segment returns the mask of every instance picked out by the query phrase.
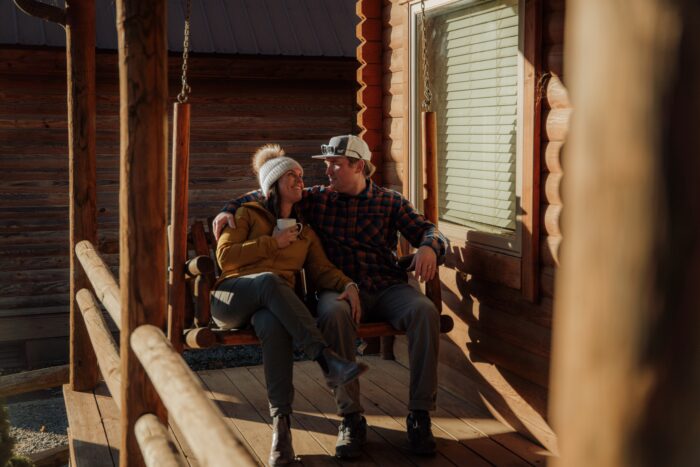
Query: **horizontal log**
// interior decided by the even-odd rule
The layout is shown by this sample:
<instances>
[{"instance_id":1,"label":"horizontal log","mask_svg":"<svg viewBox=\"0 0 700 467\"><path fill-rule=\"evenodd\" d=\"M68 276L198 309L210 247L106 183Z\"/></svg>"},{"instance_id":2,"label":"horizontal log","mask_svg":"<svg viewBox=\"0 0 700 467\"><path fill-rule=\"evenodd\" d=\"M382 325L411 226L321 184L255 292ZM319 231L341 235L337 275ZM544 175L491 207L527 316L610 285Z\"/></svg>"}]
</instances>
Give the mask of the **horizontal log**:
<instances>
[{"instance_id":1,"label":"horizontal log","mask_svg":"<svg viewBox=\"0 0 700 467\"><path fill-rule=\"evenodd\" d=\"M543 204L558 205L562 205L561 192L561 182L563 177L561 173L546 173L542 182L542 200Z\"/></svg>"},{"instance_id":2,"label":"horizontal log","mask_svg":"<svg viewBox=\"0 0 700 467\"><path fill-rule=\"evenodd\" d=\"M355 14L361 18L374 18L379 19L382 15L382 2L357 2L355 5Z\"/></svg>"},{"instance_id":3,"label":"horizontal log","mask_svg":"<svg viewBox=\"0 0 700 467\"><path fill-rule=\"evenodd\" d=\"M368 41L358 46L357 51L357 59L361 64L365 63L372 64L382 64L382 60L383 46L381 40L375 41Z\"/></svg>"},{"instance_id":4,"label":"horizontal log","mask_svg":"<svg viewBox=\"0 0 700 467\"><path fill-rule=\"evenodd\" d=\"M92 244L89 241L85 240L76 244L76 254L94 290L97 297L104 306L118 327L121 327L121 298L119 287L109 268Z\"/></svg>"},{"instance_id":5,"label":"horizontal log","mask_svg":"<svg viewBox=\"0 0 700 467\"><path fill-rule=\"evenodd\" d=\"M185 272L187 276L192 277L203 275L212 274L214 273L215 267L213 259L210 257L201 255L187 261L185 265Z\"/></svg>"},{"instance_id":6,"label":"horizontal log","mask_svg":"<svg viewBox=\"0 0 700 467\"><path fill-rule=\"evenodd\" d=\"M544 231L547 235L556 236L561 236L560 222L560 218L562 210L562 205L543 205L541 210L542 212L542 218L541 222L544 227Z\"/></svg>"},{"instance_id":7,"label":"horizontal log","mask_svg":"<svg viewBox=\"0 0 700 467\"><path fill-rule=\"evenodd\" d=\"M545 99L544 103L545 107L552 109L557 109L572 108L567 89L559 76L555 75L551 75L547 82L545 93Z\"/></svg>"},{"instance_id":8,"label":"horizontal log","mask_svg":"<svg viewBox=\"0 0 700 467\"><path fill-rule=\"evenodd\" d=\"M550 13L557 12L561 12L565 11L566 0L546 0L543 2L544 10L545 12Z\"/></svg>"},{"instance_id":9,"label":"horizontal log","mask_svg":"<svg viewBox=\"0 0 700 467\"><path fill-rule=\"evenodd\" d=\"M390 28L385 28L383 34L382 39L385 49L385 50L394 51L403 47L405 43L406 37L406 27L392 27Z\"/></svg>"},{"instance_id":10,"label":"horizontal log","mask_svg":"<svg viewBox=\"0 0 700 467\"><path fill-rule=\"evenodd\" d=\"M572 111L569 107L564 109L553 109L544 113L543 120L545 128L544 137L545 141L555 141L564 142L568 133L570 118Z\"/></svg>"},{"instance_id":11,"label":"horizontal log","mask_svg":"<svg viewBox=\"0 0 700 467\"><path fill-rule=\"evenodd\" d=\"M381 40L382 34L382 27L381 20L375 16L359 21L356 26L356 37L362 41L377 41Z\"/></svg>"},{"instance_id":12,"label":"horizontal log","mask_svg":"<svg viewBox=\"0 0 700 467\"><path fill-rule=\"evenodd\" d=\"M381 87L382 83L383 75L381 64L370 63L360 65L356 73L357 81L359 85L376 86Z\"/></svg>"},{"instance_id":13,"label":"horizontal log","mask_svg":"<svg viewBox=\"0 0 700 467\"><path fill-rule=\"evenodd\" d=\"M542 294L547 297L553 298L555 289L555 269L551 267L542 267L540 274L540 289Z\"/></svg>"},{"instance_id":14,"label":"horizontal log","mask_svg":"<svg viewBox=\"0 0 700 467\"><path fill-rule=\"evenodd\" d=\"M130 338L130 344L167 409L168 413L179 429L200 463L212 466L234 464L256 466L255 460L225 421L223 416L212 400L207 397L198 378L187 365L179 354L174 350L161 330L151 325L142 325L133 332Z\"/></svg>"},{"instance_id":15,"label":"horizontal log","mask_svg":"<svg viewBox=\"0 0 700 467\"><path fill-rule=\"evenodd\" d=\"M550 267L559 267L559 259L558 254L562 239L562 237L556 236L545 236L541 238L540 251L540 256L543 266Z\"/></svg>"},{"instance_id":16,"label":"horizontal log","mask_svg":"<svg viewBox=\"0 0 700 467\"><path fill-rule=\"evenodd\" d=\"M390 28L401 27L405 24L408 12L406 6L397 2L393 2L385 5L382 11L382 18L385 28Z\"/></svg>"},{"instance_id":17,"label":"horizontal log","mask_svg":"<svg viewBox=\"0 0 700 467\"><path fill-rule=\"evenodd\" d=\"M68 383L69 377L69 365L58 366L0 376L0 398L4 398L15 395L38 390L51 388L60 386Z\"/></svg>"},{"instance_id":18,"label":"horizontal log","mask_svg":"<svg viewBox=\"0 0 700 467\"><path fill-rule=\"evenodd\" d=\"M404 181L406 176L404 171L403 162L397 162L386 160L383 165L383 178L385 184L403 186Z\"/></svg>"},{"instance_id":19,"label":"horizontal log","mask_svg":"<svg viewBox=\"0 0 700 467\"><path fill-rule=\"evenodd\" d=\"M384 72L394 73L403 72L404 68L404 58L402 53L390 53L383 62L383 68Z\"/></svg>"},{"instance_id":20,"label":"horizontal log","mask_svg":"<svg viewBox=\"0 0 700 467\"><path fill-rule=\"evenodd\" d=\"M214 330L217 342L221 345L244 345L259 344L259 340L252 329L246 329L244 330L229 331L221 330ZM363 323L358 326L357 336L360 338L366 338L405 334L405 332L397 330L388 323L384 322L376 323ZM440 317L440 333L449 333L454 327L454 322L452 317L443 313Z\"/></svg>"},{"instance_id":21,"label":"horizontal log","mask_svg":"<svg viewBox=\"0 0 700 467\"><path fill-rule=\"evenodd\" d=\"M171 437L167 427L153 414L145 414L138 419L134 426L135 435L143 457L144 462L147 467L184 467L189 465L178 450L174 442Z\"/></svg>"},{"instance_id":22,"label":"horizontal log","mask_svg":"<svg viewBox=\"0 0 700 467\"><path fill-rule=\"evenodd\" d=\"M361 89L357 94L357 101L358 105L366 107L381 107L383 98L382 90L381 86L369 86Z\"/></svg>"},{"instance_id":23,"label":"horizontal log","mask_svg":"<svg viewBox=\"0 0 700 467\"><path fill-rule=\"evenodd\" d=\"M563 141L551 141L545 143L543 147L544 161L543 170L552 173L562 173L562 160L564 145Z\"/></svg>"},{"instance_id":24,"label":"horizontal log","mask_svg":"<svg viewBox=\"0 0 700 467\"><path fill-rule=\"evenodd\" d=\"M563 44L556 44L549 46L545 46L544 57L543 70L559 76L563 76L563 62L564 58L563 53Z\"/></svg>"},{"instance_id":25,"label":"horizontal log","mask_svg":"<svg viewBox=\"0 0 700 467\"><path fill-rule=\"evenodd\" d=\"M404 78L404 72L388 73L385 72L383 78L383 93L390 95L398 95L396 94L405 95Z\"/></svg>"},{"instance_id":26,"label":"horizontal log","mask_svg":"<svg viewBox=\"0 0 700 467\"><path fill-rule=\"evenodd\" d=\"M217 343L217 335L208 327L198 327L200 328L189 329L185 331L184 336L185 336L184 341L186 347L192 349L202 349L211 347Z\"/></svg>"},{"instance_id":27,"label":"horizontal log","mask_svg":"<svg viewBox=\"0 0 700 467\"><path fill-rule=\"evenodd\" d=\"M102 375L117 406L121 409L121 375L119 350L108 327L98 303L92 293L86 289L81 289L76 295L76 300L86 326Z\"/></svg>"},{"instance_id":28,"label":"horizontal log","mask_svg":"<svg viewBox=\"0 0 700 467\"><path fill-rule=\"evenodd\" d=\"M558 11L554 11L544 16L543 43L547 45L559 44L563 44L564 40L564 32L565 28L564 13L563 9Z\"/></svg>"}]
</instances>

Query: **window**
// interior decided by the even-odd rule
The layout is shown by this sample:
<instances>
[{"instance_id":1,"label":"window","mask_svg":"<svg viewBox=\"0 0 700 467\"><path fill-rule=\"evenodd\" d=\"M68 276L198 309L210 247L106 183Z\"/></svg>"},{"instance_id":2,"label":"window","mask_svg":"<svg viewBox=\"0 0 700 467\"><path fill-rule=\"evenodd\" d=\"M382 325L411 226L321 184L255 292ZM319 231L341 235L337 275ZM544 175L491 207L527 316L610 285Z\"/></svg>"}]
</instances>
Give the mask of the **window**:
<instances>
[{"instance_id":1,"label":"window","mask_svg":"<svg viewBox=\"0 0 700 467\"><path fill-rule=\"evenodd\" d=\"M455 1L435 0L426 2L428 62L433 99L431 106L437 117L438 165L438 206L441 229L450 236L464 238L468 243L515 256L521 254L521 225L518 216L522 185L522 89L523 63L521 48L522 31L519 0ZM412 5L412 107L413 137L411 153L413 172L411 191L414 200L421 199L417 190L422 185L415 175L419 173L419 119L423 93L420 5Z\"/></svg>"}]
</instances>

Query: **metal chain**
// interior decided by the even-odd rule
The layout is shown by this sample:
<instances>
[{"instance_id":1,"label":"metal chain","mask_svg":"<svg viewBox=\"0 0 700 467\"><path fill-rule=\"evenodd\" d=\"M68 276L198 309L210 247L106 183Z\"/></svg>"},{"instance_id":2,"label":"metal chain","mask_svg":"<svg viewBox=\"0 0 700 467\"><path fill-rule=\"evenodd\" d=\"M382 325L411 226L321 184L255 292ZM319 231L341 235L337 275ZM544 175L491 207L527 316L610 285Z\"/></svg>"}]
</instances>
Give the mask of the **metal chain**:
<instances>
[{"instance_id":1,"label":"metal chain","mask_svg":"<svg viewBox=\"0 0 700 467\"><path fill-rule=\"evenodd\" d=\"M191 0L187 0L186 9L186 13L184 27L183 52L182 75L182 85L181 92L178 94L177 99L179 103L187 103L191 89L187 81L188 62L190 42L190 26L191 4Z\"/></svg>"},{"instance_id":2,"label":"metal chain","mask_svg":"<svg viewBox=\"0 0 700 467\"><path fill-rule=\"evenodd\" d=\"M430 89L429 74L429 67L427 53L426 17L425 12L425 1L421 0L420 4L421 6L422 39L422 61L423 67L424 89L424 99L422 103L422 107L424 111L429 111L432 99L432 93Z\"/></svg>"}]
</instances>

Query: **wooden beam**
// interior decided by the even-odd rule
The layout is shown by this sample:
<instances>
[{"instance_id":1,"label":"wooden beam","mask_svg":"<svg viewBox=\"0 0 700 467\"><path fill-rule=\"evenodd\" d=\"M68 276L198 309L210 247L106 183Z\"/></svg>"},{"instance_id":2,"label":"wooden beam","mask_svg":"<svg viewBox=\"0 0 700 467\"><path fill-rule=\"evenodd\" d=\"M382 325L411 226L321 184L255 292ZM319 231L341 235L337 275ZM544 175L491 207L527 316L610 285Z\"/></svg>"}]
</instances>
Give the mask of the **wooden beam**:
<instances>
[{"instance_id":1,"label":"wooden beam","mask_svg":"<svg viewBox=\"0 0 700 467\"><path fill-rule=\"evenodd\" d=\"M75 295L78 290L90 286L84 271L76 264L75 245L84 240L97 243L96 198L96 160L95 143L96 139L95 22L95 0L68 0L66 4L66 27L69 160L69 182L70 190L69 207L70 229L70 356L71 367L70 383L73 390L93 389L98 382L99 374L96 358L76 303Z\"/></svg>"},{"instance_id":2,"label":"wooden beam","mask_svg":"<svg viewBox=\"0 0 700 467\"><path fill-rule=\"evenodd\" d=\"M700 465L700 293L700 160L697 156L700 139L697 123L700 119L700 8L693 0L650 0L633 4L623 0L570 0L566 2L566 75L575 114L566 148L566 182L562 196L567 206L563 223L562 264L557 277L552 378L552 418L561 442L561 456L551 460L554 466L578 467L585 466L648 467L662 465Z\"/></svg>"},{"instance_id":3,"label":"wooden beam","mask_svg":"<svg viewBox=\"0 0 700 467\"><path fill-rule=\"evenodd\" d=\"M146 413L154 413L166 424L168 415L129 344L132 331L140 325L147 323L164 329L167 303L166 272L166 192L167 112L168 85L167 78L166 1L117 0L117 19L120 90L120 281L122 312L121 341L121 364L122 388L120 465L124 467L144 465L134 432L135 422Z\"/></svg>"},{"instance_id":4,"label":"wooden beam","mask_svg":"<svg viewBox=\"0 0 700 467\"><path fill-rule=\"evenodd\" d=\"M188 202L190 126L190 103L174 103L173 110L172 173L170 226L171 232L170 253L168 316L168 336L175 349L180 352L183 350L183 333L185 314L185 262L187 258Z\"/></svg>"},{"instance_id":5,"label":"wooden beam","mask_svg":"<svg viewBox=\"0 0 700 467\"><path fill-rule=\"evenodd\" d=\"M149 467L184 467L189 465L182 456L175 445L170 435L166 426L153 414L146 414L139 418L135 426L135 432L145 463Z\"/></svg>"},{"instance_id":6,"label":"wooden beam","mask_svg":"<svg viewBox=\"0 0 700 467\"><path fill-rule=\"evenodd\" d=\"M121 408L121 377L119 351L105 320L99 305L91 292L86 289L81 289L76 296L79 307L84 319L99 365L102 374L116 405Z\"/></svg>"},{"instance_id":7,"label":"wooden beam","mask_svg":"<svg viewBox=\"0 0 700 467\"><path fill-rule=\"evenodd\" d=\"M193 451L198 461L203 465L215 466L224 465L256 465L253 455L249 452L224 420L223 416L212 400L207 397L197 376L193 373L179 354L174 350L161 330L151 325L143 325L136 329L131 335L131 346L157 389L169 411L170 415Z\"/></svg>"},{"instance_id":8,"label":"wooden beam","mask_svg":"<svg viewBox=\"0 0 700 467\"><path fill-rule=\"evenodd\" d=\"M121 293L118 285L108 266L99 254L93 245L89 241L85 240L78 243L75 247L76 255L86 273L87 277L93 288L97 297L104 306L118 328L121 328Z\"/></svg>"},{"instance_id":9,"label":"wooden beam","mask_svg":"<svg viewBox=\"0 0 700 467\"><path fill-rule=\"evenodd\" d=\"M59 366L51 367L41 369L11 374L0 377L0 398L3 398L32 391L60 386L68 382L69 378L69 365L63 365Z\"/></svg>"},{"instance_id":10,"label":"wooden beam","mask_svg":"<svg viewBox=\"0 0 700 467\"><path fill-rule=\"evenodd\" d=\"M66 10L62 9L62 8L46 4L46 3L34 0L14 0L15 5L22 11L28 15L59 24L65 27L66 25Z\"/></svg>"}]
</instances>

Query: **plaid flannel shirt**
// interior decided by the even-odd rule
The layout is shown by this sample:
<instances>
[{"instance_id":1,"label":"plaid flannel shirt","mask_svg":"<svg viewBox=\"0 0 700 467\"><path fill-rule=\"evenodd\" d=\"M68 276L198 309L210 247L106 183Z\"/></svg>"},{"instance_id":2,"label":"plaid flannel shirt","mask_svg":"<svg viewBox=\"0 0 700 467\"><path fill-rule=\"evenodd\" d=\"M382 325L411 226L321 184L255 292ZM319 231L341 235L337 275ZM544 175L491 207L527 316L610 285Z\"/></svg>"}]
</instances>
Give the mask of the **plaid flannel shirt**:
<instances>
[{"instance_id":1,"label":"plaid flannel shirt","mask_svg":"<svg viewBox=\"0 0 700 467\"><path fill-rule=\"evenodd\" d=\"M407 273L398 266L396 252L399 232L415 247L427 245L434 249L438 257L445 254L445 240L436 227L421 214L398 192L381 187L369 180L366 189L356 196L340 193L323 186L305 188L302 200L296 206L302 218L312 226L321 239L328 258L364 290L374 293L393 285L407 282ZM222 211L234 212L242 203L262 199L261 191L255 191L228 203Z\"/></svg>"}]
</instances>

